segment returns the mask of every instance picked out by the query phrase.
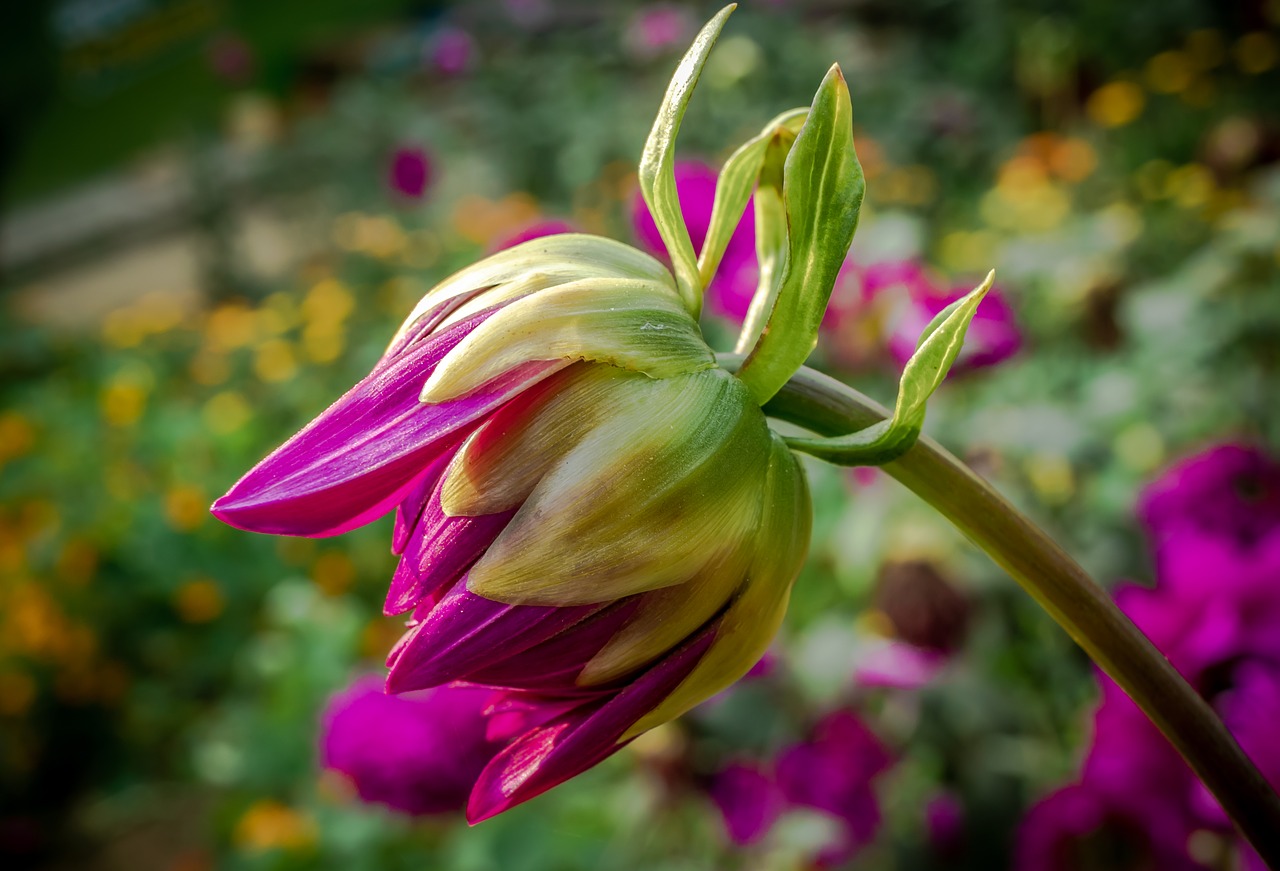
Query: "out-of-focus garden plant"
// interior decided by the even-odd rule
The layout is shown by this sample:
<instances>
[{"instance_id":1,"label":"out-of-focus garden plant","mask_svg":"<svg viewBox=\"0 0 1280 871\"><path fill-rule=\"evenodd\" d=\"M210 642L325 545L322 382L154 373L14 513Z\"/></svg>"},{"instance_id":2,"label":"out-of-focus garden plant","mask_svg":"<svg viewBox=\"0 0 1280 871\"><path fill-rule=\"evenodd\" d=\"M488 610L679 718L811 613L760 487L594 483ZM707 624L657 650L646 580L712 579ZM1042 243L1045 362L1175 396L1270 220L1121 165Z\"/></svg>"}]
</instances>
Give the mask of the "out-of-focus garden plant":
<instances>
[{"instance_id":1,"label":"out-of-focus garden plant","mask_svg":"<svg viewBox=\"0 0 1280 871\"><path fill-rule=\"evenodd\" d=\"M787 868L825 856L846 832L839 812L787 789L783 762L794 747L820 747L833 719L857 716L893 765L867 763L842 808L879 806L882 822L858 840L857 867L1003 868L1032 849L1046 813L1026 810L1076 779L1100 808L1084 757L1100 689L1080 653L986 561L881 477L809 467L817 517L811 562L798 584L774 670L653 734L576 783L470 831L449 815L420 821L358 802L345 774L321 773L318 731L325 698L376 665L399 631L378 612L392 561L383 527L321 542L267 541L226 531L203 512L231 469L248 465L371 368L388 333L429 285L547 215L625 238L632 190L618 160L632 161L678 46L631 54L627 15L593 20L620 48L591 47L552 12L530 31L515 18L475 21L454 10L475 51L450 79L411 66L370 69L335 90L328 115L299 118L296 136L266 153L280 196L295 197L331 243L290 280L193 314L151 297L111 313L93 342L74 342L5 320L0 424L3 609L0 722L4 751L0 842L5 855L165 867L694 868L717 864ZM1276 35L1267 18L1165 3L1134 5L1125 16L1086 3L1054 19L1003 6L978 22L959 3L863 18L792 6L740 10L741 32L702 83L716 97L694 104L686 123L687 157L719 162L721 147L760 128L766 107L791 104L834 58L848 69L869 196L844 298L873 313L864 331L829 321L819 349L822 364L877 396L891 396L891 327L906 320L902 290L871 294L876 258L921 266L931 288L944 290L993 263L1022 342L1015 355L948 380L933 401L929 429L1016 498L1100 578L1155 583L1156 607L1190 620L1244 613L1265 638L1267 612L1226 591L1214 609L1185 606L1179 576L1215 550L1152 559L1134 516L1136 493L1176 458L1225 439L1276 451L1279 183L1272 169ZM1266 652L1239 634L1240 649L1202 657L1214 699L1250 753L1250 714L1266 710ZM1234 848L1220 817L1177 768L1178 855L1211 868ZM399 149L424 150L432 170L421 201L387 189ZM922 561L959 596L907 591L891 565ZM1090 840L1100 815L1060 813L1055 838ZM965 630L931 647L917 627L962 611ZM1231 588L1240 557L1202 569ZM763 810L736 809L723 788L741 798L758 789Z\"/></svg>"}]
</instances>

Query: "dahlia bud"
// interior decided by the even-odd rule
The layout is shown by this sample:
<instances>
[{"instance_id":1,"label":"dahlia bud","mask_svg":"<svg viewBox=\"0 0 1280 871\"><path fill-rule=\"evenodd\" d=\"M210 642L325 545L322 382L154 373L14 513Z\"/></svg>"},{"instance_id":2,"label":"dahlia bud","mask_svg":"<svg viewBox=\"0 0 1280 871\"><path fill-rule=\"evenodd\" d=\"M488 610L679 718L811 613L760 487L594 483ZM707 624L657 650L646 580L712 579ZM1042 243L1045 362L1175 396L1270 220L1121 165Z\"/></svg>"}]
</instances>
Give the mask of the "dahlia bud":
<instances>
[{"instance_id":1,"label":"dahlia bud","mask_svg":"<svg viewBox=\"0 0 1280 871\"><path fill-rule=\"evenodd\" d=\"M679 207L672 166L675 133L697 75L730 8L705 27L677 72L646 147L640 181L674 269L616 241L580 234L553 235L518 244L450 277L423 297L370 375L242 478L212 509L232 526L267 533L320 536L342 533L397 509L392 551L401 556L385 605L387 614L412 612L408 631L389 656L388 690L395 693L459 683L494 688L487 733L503 743L475 781L467 811L472 822L492 816L589 768L649 728L670 720L742 677L763 655L781 620L808 546L812 512L805 477L787 443L770 429L761 407L807 356L856 218L862 176L852 155L848 95L838 71L828 75L798 134L786 133L786 218L770 225L787 247L786 269L766 291L774 316L738 377L719 367L696 322L705 285ZM894 420L865 439L836 445L836 457L888 456L912 443L938 366L948 366L968 315L950 310L931 326ZM763 163L782 172L779 152ZM809 439L800 448L822 454Z\"/></svg>"}]
</instances>

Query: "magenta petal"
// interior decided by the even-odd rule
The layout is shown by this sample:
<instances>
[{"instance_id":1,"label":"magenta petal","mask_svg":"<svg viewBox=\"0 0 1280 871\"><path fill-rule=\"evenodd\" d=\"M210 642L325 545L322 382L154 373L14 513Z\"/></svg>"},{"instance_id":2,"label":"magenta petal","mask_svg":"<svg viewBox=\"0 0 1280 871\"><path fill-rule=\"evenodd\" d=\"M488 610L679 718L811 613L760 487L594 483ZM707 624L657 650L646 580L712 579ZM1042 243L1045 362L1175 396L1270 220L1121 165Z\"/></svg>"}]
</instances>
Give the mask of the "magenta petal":
<instances>
[{"instance_id":1,"label":"magenta petal","mask_svg":"<svg viewBox=\"0 0 1280 871\"><path fill-rule=\"evenodd\" d=\"M597 764L621 748L620 739L629 728L670 694L689 674L713 642L717 623L712 623L607 701L587 703L522 735L501 751L486 767L477 780L468 805L467 820L473 824L489 818L538 795Z\"/></svg>"},{"instance_id":2,"label":"magenta petal","mask_svg":"<svg viewBox=\"0 0 1280 871\"><path fill-rule=\"evenodd\" d=\"M481 517L449 516L442 511L439 491L433 490L393 576L384 606L384 613L394 615L414 607L421 598L461 577L488 548L507 525L516 509Z\"/></svg>"},{"instance_id":3,"label":"magenta petal","mask_svg":"<svg viewBox=\"0 0 1280 871\"><path fill-rule=\"evenodd\" d=\"M389 364L374 371L294 437L253 468L213 506L213 514L233 526L263 533L320 536L339 534L378 518L412 491L425 467L443 452L455 446L484 417L519 392L564 365L559 361L527 363L469 396L439 405L422 405L418 398L423 382L436 365L485 315L479 315L414 345Z\"/></svg>"},{"instance_id":4,"label":"magenta petal","mask_svg":"<svg viewBox=\"0 0 1280 871\"><path fill-rule=\"evenodd\" d=\"M520 653L518 657L507 657L472 673L469 680L481 684L554 694L591 692L577 686L576 679L586 665L622 628L631 619L640 597L631 597L612 604L572 627L572 631L562 633Z\"/></svg>"},{"instance_id":5,"label":"magenta petal","mask_svg":"<svg viewBox=\"0 0 1280 871\"><path fill-rule=\"evenodd\" d=\"M414 486L397 508L392 540L392 553L399 555L404 553L413 533L418 527L423 514L445 471L456 452L442 454L432 462L420 476Z\"/></svg>"},{"instance_id":6,"label":"magenta petal","mask_svg":"<svg viewBox=\"0 0 1280 871\"><path fill-rule=\"evenodd\" d=\"M603 607L599 605L566 607L507 605L470 593L463 583L457 583L410 633L404 645L398 645L387 683L388 692L403 692L465 679L476 670L513 656L563 631Z\"/></svg>"}]
</instances>

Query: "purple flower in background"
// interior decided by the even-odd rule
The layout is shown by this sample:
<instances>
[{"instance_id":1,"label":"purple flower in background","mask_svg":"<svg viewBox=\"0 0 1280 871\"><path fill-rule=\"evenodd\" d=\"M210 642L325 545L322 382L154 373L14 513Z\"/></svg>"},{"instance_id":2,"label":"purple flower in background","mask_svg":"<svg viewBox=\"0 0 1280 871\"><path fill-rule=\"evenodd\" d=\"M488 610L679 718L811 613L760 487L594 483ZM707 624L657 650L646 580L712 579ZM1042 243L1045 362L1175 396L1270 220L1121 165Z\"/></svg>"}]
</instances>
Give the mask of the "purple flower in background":
<instances>
[{"instance_id":1,"label":"purple flower in background","mask_svg":"<svg viewBox=\"0 0 1280 871\"><path fill-rule=\"evenodd\" d=\"M742 219L729 240L723 259L707 290L708 304L718 313L739 321L745 317L755 290L758 275L755 253L754 206L750 200ZM701 251L710 223L718 175L717 171L708 164L697 161L678 161L675 166L676 184L682 211L695 251ZM638 240L643 248L664 259L667 251L646 204L637 190L632 203L632 224Z\"/></svg>"},{"instance_id":2,"label":"purple flower in background","mask_svg":"<svg viewBox=\"0 0 1280 871\"><path fill-rule=\"evenodd\" d=\"M554 219L537 222L501 240L492 247L494 251L504 250L532 240L549 236L568 233L577 233L581 231L569 222Z\"/></svg>"},{"instance_id":3,"label":"purple flower in background","mask_svg":"<svg viewBox=\"0 0 1280 871\"><path fill-rule=\"evenodd\" d=\"M321 719L321 764L349 777L362 800L379 803L412 815L462 812L476 778L501 746L486 737L484 713L495 694L489 689L450 685L398 696L385 695L378 677L364 677L331 698Z\"/></svg>"},{"instance_id":4,"label":"purple flower in background","mask_svg":"<svg viewBox=\"0 0 1280 871\"><path fill-rule=\"evenodd\" d=\"M406 146L398 149L392 154L388 171L388 185L395 194L410 199L421 199L430 185L434 175L432 163L424 148L413 146Z\"/></svg>"},{"instance_id":5,"label":"purple flower in background","mask_svg":"<svg viewBox=\"0 0 1280 871\"><path fill-rule=\"evenodd\" d=\"M770 830L784 809L785 799L772 774L757 766L733 762L714 776L708 788L708 795L721 813L727 833L732 842L740 846L750 846L760 841Z\"/></svg>"},{"instance_id":6,"label":"purple flower in background","mask_svg":"<svg viewBox=\"0 0 1280 871\"><path fill-rule=\"evenodd\" d=\"M469 71L475 60L476 48L475 41L469 32L457 27L445 26L436 31L428 42L425 51L425 59L429 67L443 75L450 77L460 76Z\"/></svg>"},{"instance_id":7,"label":"purple flower in background","mask_svg":"<svg viewBox=\"0 0 1280 871\"><path fill-rule=\"evenodd\" d=\"M965 833L965 809L959 798L950 792L939 792L927 801L924 810L924 823L929 842L936 854L946 857L958 855L964 849Z\"/></svg>"},{"instance_id":8,"label":"purple flower in background","mask_svg":"<svg viewBox=\"0 0 1280 871\"><path fill-rule=\"evenodd\" d=\"M873 840L881 821L881 812L873 787L875 778L890 768L894 760L888 749L857 715L848 710L839 710L823 718L816 726L810 739L784 749L778 756L776 765L778 785L789 805L821 811L833 817L841 824L841 837L822 851L816 859L820 867L842 865Z\"/></svg>"},{"instance_id":9,"label":"purple flower in background","mask_svg":"<svg viewBox=\"0 0 1280 871\"><path fill-rule=\"evenodd\" d=\"M1280 533L1280 464L1255 448L1237 444L1225 444L1207 449L1174 465L1144 491L1138 505L1138 515L1159 547L1166 542L1193 533L1208 534L1249 549Z\"/></svg>"},{"instance_id":10,"label":"purple flower in background","mask_svg":"<svg viewBox=\"0 0 1280 871\"><path fill-rule=\"evenodd\" d=\"M245 85L253 78L256 66L254 53L248 42L235 34L223 34L213 39L209 44L207 50L207 57L211 69L216 76L225 82L234 85Z\"/></svg>"},{"instance_id":11,"label":"purple flower in background","mask_svg":"<svg viewBox=\"0 0 1280 871\"><path fill-rule=\"evenodd\" d=\"M698 26L692 12L683 6L660 4L644 7L633 16L627 25L623 35L623 46L633 58L646 61L686 45Z\"/></svg>"},{"instance_id":12,"label":"purple flower in background","mask_svg":"<svg viewBox=\"0 0 1280 871\"><path fill-rule=\"evenodd\" d=\"M905 364L914 352L921 333L939 312L966 295L973 288L963 285L944 290L933 284L923 266L913 261L879 263L864 272L864 292L868 300L876 300L886 292L897 294L885 303L892 313L885 340L888 350L899 365ZM1013 312L997 286L993 288L981 302L967 332L964 346L951 371L960 372L996 365L1017 353L1022 345L1022 337Z\"/></svg>"},{"instance_id":13,"label":"purple flower in background","mask_svg":"<svg viewBox=\"0 0 1280 871\"><path fill-rule=\"evenodd\" d=\"M839 833L835 841L823 847L813 860L818 868L842 865L873 840L881 823L881 812L874 790L874 780L894 763L890 751L853 711L838 710L822 718L815 726L809 739L784 747L770 767L733 762L712 778L707 792L721 814L730 841L744 847L761 841L783 813L798 809L814 810L837 821Z\"/></svg>"},{"instance_id":14,"label":"purple flower in background","mask_svg":"<svg viewBox=\"0 0 1280 871\"><path fill-rule=\"evenodd\" d=\"M1154 792L1139 796L1107 792L1084 784L1075 784L1059 790L1032 807L1019 828L1014 871L1158 871L1205 871L1204 866L1190 859L1185 846L1194 829L1189 819L1165 796Z\"/></svg>"},{"instance_id":15,"label":"purple flower in background","mask_svg":"<svg viewBox=\"0 0 1280 871\"><path fill-rule=\"evenodd\" d=\"M1158 579L1155 588L1124 586L1116 594L1117 603L1191 684L1215 707L1266 778L1280 785L1280 758L1273 735L1280 712L1280 512L1276 511L1277 467L1267 456L1251 448L1229 445L1210 449L1175 465L1143 493L1137 510L1154 541ZM1024 843L1044 844L1047 829L1076 852L1109 843L1090 833L1106 821L1107 831L1154 864L1118 867L1200 868L1183 854L1191 830L1208 828L1228 837L1233 833L1225 813L1148 720L1114 682L1099 673L1103 698L1095 716L1094 738L1078 786L1064 791L1071 798L1049 798L1057 810L1027 816ZM1260 859L1241 843L1246 864L1261 869Z\"/></svg>"}]
</instances>

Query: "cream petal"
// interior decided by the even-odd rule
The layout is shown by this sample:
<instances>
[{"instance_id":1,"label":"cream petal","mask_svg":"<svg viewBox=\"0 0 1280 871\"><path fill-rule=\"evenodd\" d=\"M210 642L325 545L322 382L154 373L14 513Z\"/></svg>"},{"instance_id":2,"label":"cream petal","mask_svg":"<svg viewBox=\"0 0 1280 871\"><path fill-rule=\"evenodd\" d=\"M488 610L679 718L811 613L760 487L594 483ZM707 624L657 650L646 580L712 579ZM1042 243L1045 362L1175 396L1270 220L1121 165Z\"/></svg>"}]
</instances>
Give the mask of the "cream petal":
<instances>
[{"instance_id":1,"label":"cream petal","mask_svg":"<svg viewBox=\"0 0 1280 871\"><path fill-rule=\"evenodd\" d=\"M782 623L793 583L807 555L812 519L810 497L802 468L780 439L774 436L768 479L764 495L762 520L749 578L721 620L714 644L686 679L664 701L634 724L620 740L626 740L676 717L725 688L746 674L764 653Z\"/></svg>"},{"instance_id":2,"label":"cream petal","mask_svg":"<svg viewBox=\"0 0 1280 871\"><path fill-rule=\"evenodd\" d=\"M497 253L450 276L426 294L407 318L397 335L397 339L413 328L420 318L453 297L473 293L478 289L499 287L531 274L539 274L552 283L546 286L602 275L650 281L665 287L670 294L675 295L675 284L666 268L651 256L632 247L607 238L582 234L560 234L532 240ZM492 301L484 301L483 305L492 305Z\"/></svg>"},{"instance_id":3,"label":"cream petal","mask_svg":"<svg viewBox=\"0 0 1280 871\"><path fill-rule=\"evenodd\" d=\"M441 490L441 502L445 513L451 516L481 516L519 508L548 470L609 412L622 380L646 377L604 365L577 364L528 390L493 415L484 425L467 439L447 470Z\"/></svg>"},{"instance_id":4,"label":"cream petal","mask_svg":"<svg viewBox=\"0 0 1280 871\"><path fill-rule=\"evenodd\" d=\"M716 363L697 326L676 299L655 282L612 278L591 278L529 294L504 306L455 347L428 377L420 397L424 403L435 404L466 395L505 372L531 361L578 360L602 362L661 378L712 368Z\"/></svg>"}]
</instances>

